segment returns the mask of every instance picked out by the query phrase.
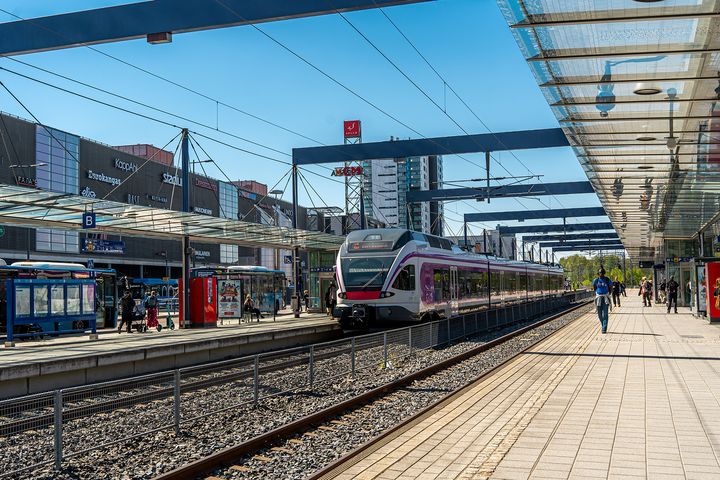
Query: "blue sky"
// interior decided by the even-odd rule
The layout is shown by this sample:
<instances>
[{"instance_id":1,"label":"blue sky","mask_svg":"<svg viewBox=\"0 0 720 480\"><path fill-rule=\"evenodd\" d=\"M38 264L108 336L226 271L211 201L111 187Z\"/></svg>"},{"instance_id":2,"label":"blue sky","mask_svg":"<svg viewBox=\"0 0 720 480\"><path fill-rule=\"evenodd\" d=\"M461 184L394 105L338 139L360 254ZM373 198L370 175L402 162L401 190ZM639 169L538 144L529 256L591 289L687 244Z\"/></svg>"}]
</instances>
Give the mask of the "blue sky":
<instances>
[{"instance_id":1,"label":"blue sky","mask_svg":"<svg viewBox=\"0 0 720 480\"><path fill-rule=\"evenodd\" d=\"M171 79L233 106L279 124L325 144L342 143L342 120L362 119L364 142L418 136L337 86L250 26L177 35L171 44L152 46L141 40L101 45L95 48ZM554 127L558 125L530 72L494 0L441 0L433 2L389 8L385 11L492 130L501 131ZM461 130L417 90L337 15L262 24L260 28L392 115L427 137L461 134ZM219 118L219 128L288 154L278 153L196 125L188 127L236 146L288 162L290 149L315 143L228 109L155 78L82 47L23 56L16 58L214 127ZM161 147L177 134L177 129L103 107L1 71L0 78L43 123L109 144L151 143ZM445 104L443 84L377 10L350 13L346 16L441 105ZM256 179L271 186L283 176L289 167L204 140L197 140L232 179ZM515 152L517 157L545 182L582 180L586 178L570 148ZM25 18L124 3L128 1L3 0L1 8ZM184 122L95 92L2 58L0 65L183 126ZM472 202L446 204L446 214L451 232L460 232L460 217L466 212L524 209L516 200L506 199L487 204ZM528 209L599 205L594 195L521 200ZM321 176L308 176L327 204L343 206L343 187L328 180L330 172L314 167ZM482 177L485 172L457 157L445 157L445 179L452 180ZM449 94L446 109L468 132L483 133L488 130ZM496 154L503 165L515 175L525 175L529 172L508 152ZM5 92L0 90L0 109L26 118L28 114ZM310 206L311 200L301 188L300 202ZM208 174L222 179L222 174L207 164ZM479 163L484 163L482 154L465 156ZM0 23L14 19L0 11ZM493 175L507 175L495 163ZM470 227L473 232L481 231L482 225Z\"/></svg>"}]
</instances>

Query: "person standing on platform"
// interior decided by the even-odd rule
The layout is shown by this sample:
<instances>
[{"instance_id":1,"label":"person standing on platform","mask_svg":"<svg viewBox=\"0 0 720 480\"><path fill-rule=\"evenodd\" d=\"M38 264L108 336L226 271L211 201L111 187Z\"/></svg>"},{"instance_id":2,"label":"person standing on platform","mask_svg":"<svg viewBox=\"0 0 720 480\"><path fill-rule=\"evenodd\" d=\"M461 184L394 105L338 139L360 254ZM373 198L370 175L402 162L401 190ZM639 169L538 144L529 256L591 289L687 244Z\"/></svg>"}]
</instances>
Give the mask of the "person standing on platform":
<instances>
[{"instance_id":1,"label":"person standing on platform","mask_svg":"<svg viewBox=\"0 0 720 480\"><path fill-rule=\"evenodd\" d=\"M122 332L123 325L126 325L127 333L132 333L131 327L132 323L133 311L135 306L135 302L131 295L129 290L126 290L120 302L121 312L121 321L118 327L118 335Z\"/></svg>"},{"instance_id":2,"label":"person standing on platform","mask_svg":"<svg viewBox=\"0 0 720 480\"><path fill-rule=\"evenodd\" d=\"M615 280L612 284L612 296L613 306L621 306L621 302L620 300L622 288L622 284L619 280Z\"/></svg>"},{"instance_id":3,"label":"person standing on platform","mask_svg":"<svg viewBox=\"0 0 720 480\"><path fill-rule=\"evenodd\" d=\"M152 290L150 295L145 301L144 305L146 310L147 316L147 324L148 328L156 328L158 324L158 311L159 303L157 297L157 290Z\"/></svg>"},{"instance_id":4,"label":"person standing on platform","mask_svg":"<svg viewBox=\"0 0 720 480\"><path fill-rule=\"evenodd\" d=\"M674 313L678 314L677 309L677 298L679 285L671 276L670 281L666 283L667 292L667 313L670 313L671 308L674 304Z\"/></svg>"},{"instance_id":5,"label":"person standing on platform","mask_svg":"<svg viewBox=\"0 0 720 480\"><path fill-rule=\"evenodd\" d=\"M599 319L601 324L601 331L603 335L607 332L609 308L611 303L610 294L610 290L612 287L612 282L609 278L605 276L605 270L601 267L596 278L593 282L593 288L596 294L595 301Z\"/></svg>"},{"instance_id":6,"label":"person standing on platform","mask_svg":"<svg viewBox=\"0 0 720 480\"><path fill-rule=\"evenodd\" d=\"M666 283L664 279L659 286L659 294L658 303L664 303L667 301L666 288Z\"/></svg>"}]
</instances>

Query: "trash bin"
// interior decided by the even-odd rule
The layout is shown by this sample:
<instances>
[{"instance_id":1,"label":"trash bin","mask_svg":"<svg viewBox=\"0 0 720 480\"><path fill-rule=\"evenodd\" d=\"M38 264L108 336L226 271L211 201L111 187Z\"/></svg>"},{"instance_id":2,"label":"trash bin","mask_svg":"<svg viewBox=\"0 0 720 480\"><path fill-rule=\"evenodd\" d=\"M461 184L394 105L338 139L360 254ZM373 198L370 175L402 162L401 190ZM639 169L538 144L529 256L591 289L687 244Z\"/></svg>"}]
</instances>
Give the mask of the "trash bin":
<instances>
[{"instance_id":1,"label":"trash bin","mask_svg":"<svg viewBox=\"0 0 720 480\"><path fill-rule=\"evenodd\" d=\"M291 298L291 308L293 312L301 310L300 309L299 300L299 296L297 295L292 295Z\"/></svg>"}]
</instances>

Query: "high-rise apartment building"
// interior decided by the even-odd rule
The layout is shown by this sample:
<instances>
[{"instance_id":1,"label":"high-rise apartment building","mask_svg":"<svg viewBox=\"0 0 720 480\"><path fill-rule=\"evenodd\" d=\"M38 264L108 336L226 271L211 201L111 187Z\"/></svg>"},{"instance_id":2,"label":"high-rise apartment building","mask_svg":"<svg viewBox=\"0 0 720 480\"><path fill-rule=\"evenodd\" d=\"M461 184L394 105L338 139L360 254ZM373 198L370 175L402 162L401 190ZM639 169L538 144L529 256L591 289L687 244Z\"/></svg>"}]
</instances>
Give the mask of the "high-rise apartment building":
<instances>
[{"instance_id":1,"label":"high-rise apartment building","mask_svg":"<svg viewBox=\"0 0 720 480\"><path fill-rule=\"evenodd\" d=\"M443 205L439 202L407 203L407 195L408 191L441 189L443 176L442 157L433 155L395 159L382 159L365 162L364 199L366 214L390 226L415 230L438 235L443 235Z\"/></svg>"}]
</instances>

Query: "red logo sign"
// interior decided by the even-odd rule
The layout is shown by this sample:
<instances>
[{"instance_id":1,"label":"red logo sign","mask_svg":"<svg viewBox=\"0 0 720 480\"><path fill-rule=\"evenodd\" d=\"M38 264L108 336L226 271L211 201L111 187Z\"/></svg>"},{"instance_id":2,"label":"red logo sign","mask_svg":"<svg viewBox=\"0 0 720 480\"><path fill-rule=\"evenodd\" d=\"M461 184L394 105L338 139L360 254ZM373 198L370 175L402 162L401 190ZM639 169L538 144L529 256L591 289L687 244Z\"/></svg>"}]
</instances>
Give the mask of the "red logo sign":
<instances>
[{"instance_id":1,"label":"red logo sign","mask_svg":"<svg viewBox=\"0 0 720 480\"><path fill-rule=\"evenodd\" d=\"M356 166L351 167L337 167L332 171L331 176L342 176L346 177L363 175L364 171L362 167Z\"/></svg>"},{"instance_id":2,"label":"red logo sign","mask_svg":"<svg viewBox=\"0 0 720 480\"><path fill-rule=\"evenodd\" d=\"M344 138L356 138L361 136L361 122L358 120L353 120L349 121L344 121Z\"/></svg>"}]
</instances>

